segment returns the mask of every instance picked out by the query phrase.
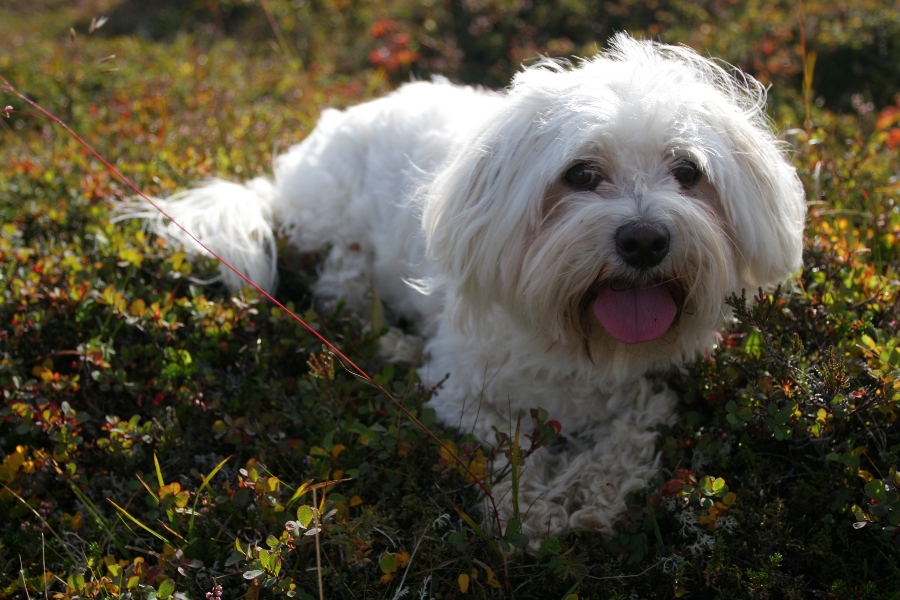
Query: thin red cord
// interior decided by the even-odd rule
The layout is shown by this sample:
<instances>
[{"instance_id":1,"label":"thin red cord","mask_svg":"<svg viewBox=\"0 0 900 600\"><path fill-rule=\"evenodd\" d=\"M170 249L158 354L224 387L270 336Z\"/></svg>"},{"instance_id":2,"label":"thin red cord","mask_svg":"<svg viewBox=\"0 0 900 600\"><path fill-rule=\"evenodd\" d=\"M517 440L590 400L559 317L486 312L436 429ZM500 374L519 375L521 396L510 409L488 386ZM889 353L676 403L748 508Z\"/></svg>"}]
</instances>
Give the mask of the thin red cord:
<instances>
[{"instance_id":1,"label":"thin red cord","mask_svg":"<svg viewBox=\"0 0 900 600\"><path fill-rule=\"evenodd\" d=\"M256 284L240 271L220 256L169 215L158 205L88 143L68 126L64 121L21 93L0 74L0 80L7 90L38 111L45 117L61 127L105 166L112 173L186 234L186 235L276 306L283 310L299 323L335 354L341 361L350 366L355 374L376 388L404 412L406 416L424 431L460 465L489 498L493 506L493 513L500 528L498 512L493 498L482 480L422 422L363 370L352 361L342 352L301 318ZM18 111L4 110L5 114Z\"/></svg>"}]
</instances>

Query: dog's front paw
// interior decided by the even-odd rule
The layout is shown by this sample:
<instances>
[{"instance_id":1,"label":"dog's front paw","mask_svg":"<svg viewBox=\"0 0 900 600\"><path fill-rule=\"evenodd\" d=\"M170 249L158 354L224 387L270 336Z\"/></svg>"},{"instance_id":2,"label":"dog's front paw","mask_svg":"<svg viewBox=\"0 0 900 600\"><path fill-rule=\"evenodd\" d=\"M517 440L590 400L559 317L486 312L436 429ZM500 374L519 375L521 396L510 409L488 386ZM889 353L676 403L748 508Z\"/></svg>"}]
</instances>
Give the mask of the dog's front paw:
<instances>
[{"instance_id":1,"label":"dog's front paw","mask_svg":"<svg viewBox=\"0 0 900 600\"><path fill-rule=\"evenodd\" d=\"M421 337L405 333L395 327L391 327L379 340L378 345L378 352L381 357L389 362L405 364L417 364L420 360L422 353L423 345L423 341Z\"/></svg>"}]
</instances>

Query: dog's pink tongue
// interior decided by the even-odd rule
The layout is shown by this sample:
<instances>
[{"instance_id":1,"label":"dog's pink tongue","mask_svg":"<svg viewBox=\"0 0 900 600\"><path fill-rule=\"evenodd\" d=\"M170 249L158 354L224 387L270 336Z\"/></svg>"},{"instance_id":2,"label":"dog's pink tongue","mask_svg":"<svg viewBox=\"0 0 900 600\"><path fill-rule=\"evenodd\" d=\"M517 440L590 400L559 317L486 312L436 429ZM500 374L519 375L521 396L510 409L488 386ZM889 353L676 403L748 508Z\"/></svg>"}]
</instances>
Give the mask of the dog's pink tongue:
<instances>
[{"instance_id":1,"label":"dog's pink tongue","mask_svg":"<svg viewBox=\"0 0 900 600\"><path fill-rule=\"evenodd\" d=\"M618 340L627 344L635 344L658 339L668 331L677 314L676 303L665 286L639 287L622 290L617 290L607 286L599 294L594 304L594 311L601 324Z\"/></svg>"}]
</instances>

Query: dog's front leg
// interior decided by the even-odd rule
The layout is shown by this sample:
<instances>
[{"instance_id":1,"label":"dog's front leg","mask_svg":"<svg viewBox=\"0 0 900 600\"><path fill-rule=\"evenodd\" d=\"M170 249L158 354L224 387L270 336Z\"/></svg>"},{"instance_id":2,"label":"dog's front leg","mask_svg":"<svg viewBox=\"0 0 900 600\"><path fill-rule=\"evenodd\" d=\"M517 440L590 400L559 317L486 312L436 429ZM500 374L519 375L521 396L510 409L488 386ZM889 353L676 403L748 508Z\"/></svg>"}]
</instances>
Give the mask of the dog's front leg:
<instances>
[{"instance_id":1,"label":"dog's front leg","mask_svg":"<svg viewBox=\"0 0 900 600\"><path fill-rule=\"evenodd\" d=\"M626 508L626 496L643 488L658 471L656 442L660 425L671 423L677 398L671 390L642 379L610 395L607 402L611 410L611 420L568 435L561 443L539 449L522 462L518 479L517 502L524 532L534 543L568 529L586 529L611 531L618 517ZM512 478L508 475L494 486L492 494L504 519L513 518L513 491ZM495 470L507 466L508 458L502 456L495 459Z\"/></svg>"}]
</instances>

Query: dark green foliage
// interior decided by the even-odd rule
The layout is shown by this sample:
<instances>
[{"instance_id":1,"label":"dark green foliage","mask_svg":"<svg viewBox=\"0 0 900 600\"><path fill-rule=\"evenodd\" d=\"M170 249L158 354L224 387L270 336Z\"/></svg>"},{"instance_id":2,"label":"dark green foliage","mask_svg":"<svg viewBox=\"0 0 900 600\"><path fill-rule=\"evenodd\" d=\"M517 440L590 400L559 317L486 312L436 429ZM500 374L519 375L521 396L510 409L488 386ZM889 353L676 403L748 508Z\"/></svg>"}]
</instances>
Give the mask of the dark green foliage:
<instances>
[{"instance_id":1,"label":"dark green foliage","mask_svg":"<svg viewBox=\"0 0 900 600\"><path fill-rule=\"evenodd\" d=\"M110 222L106 201L134 193L74 140L2 88L0 182L0 598L86 598L265 597L318 598L320 576L326 598L391 598L405 588L410 597L559 598L896 598L900 585L900 385L900 215L897 208L900 105L895 105L898 12L880 2L805 3L807 84L804 89L798 2L717 2L371 2L349 11L347 2L229 1L189 3L110 3L112 20L100 29L80 3L11 0L0 13L0 75L64 120L149 195L165 194L207 176L246 177L266 169L272 153L304 138L323 106L350 104L382 92L411 73L438 71L473 81L504 82L518 63L539 53L584 54L617 27L685 43L736 63L773 85L772 114L792 146L810 201L807 252L798 282L769 295L753 290L729 300L736 320L711 354L680 371L658 375L684 398L679 421L661 433L662 475L633 501L613 536L576 531L531 548L514 520L497 527L479 517L481 493L471 476L486 477L492 451L435 426L414 371L375 358L380 319L313 311L306 291L316 268L308 257L283 256L279 298L358 364L444 442L443 448L376 388L351 374L338 357L282 310L247 291L233 296L196 282L212 271L129 224ZM523 421L519 447L506 438L495 449L514 463L558 434L552 414L536 411Z\"/></svg>"}]
</instances>

